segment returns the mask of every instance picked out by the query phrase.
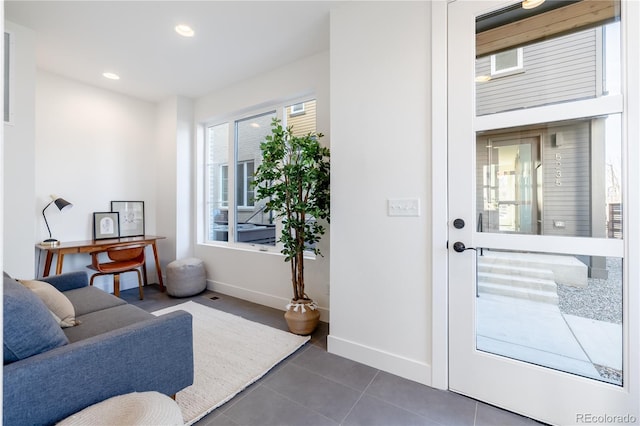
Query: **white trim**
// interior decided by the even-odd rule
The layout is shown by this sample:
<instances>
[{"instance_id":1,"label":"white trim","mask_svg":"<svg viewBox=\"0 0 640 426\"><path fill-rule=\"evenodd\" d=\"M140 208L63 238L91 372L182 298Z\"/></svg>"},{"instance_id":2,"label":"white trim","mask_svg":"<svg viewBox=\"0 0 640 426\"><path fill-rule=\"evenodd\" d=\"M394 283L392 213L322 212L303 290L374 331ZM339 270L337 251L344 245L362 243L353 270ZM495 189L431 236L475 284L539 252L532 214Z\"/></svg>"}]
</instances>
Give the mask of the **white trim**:
<instances>
[{"instance_id":1,"label":"white trim","mask_svg":"<svg viewBox=\"0 0 640 426\"><path fill-rule=\"evenodd\" d=\"M575 101L506 112L479 116L475 117L474 128L475 132L509 128L542 123L546 124L560 121L618 113L622 113L623 103L623 95L612 95L585 100Z\"/></svg>"},{"instance_id":2,"label":"white trim","mask_svg":"<svg viewBox=\"0 0 640 426\"><path fill-rule=\"evenodd\" d=\"M477 247L489 247L492 249L497 249L515 251L533 251L547 253L578 255L623 257L624 251L624 244L622 239L610 239L560 236L493 233L473 233L473 244Z\"/></svg>"},{"instance_id":3,"label":"white trim","mask_svg":"<svg viewBox=\"0 0 640 426\"><path fill-rule=\"evenodd\" d=\"M431 230L431 286L432 300L431 382L430 386L441 389L448 389L448 259L448 253L446 246L448 235L447 185L443 184L443 177L447 177L447 65L447 1L433 1L431 5L431 150Z\"/></svg>"},{"instance_id":4,"label":"white trim","mask_svg":"<svg viewBox=\"0 0 640 426\"><path fill-rule=\"evenodd\" d=\"M371 347L367 346L331 335L327 336L328 351L333 354L358 361L359 362L404 378L426 385L430 385L427 380L421 381L415 379L432 377L432 369L430 365Z\"/></svg>"},{"instance_id":5,"label":"white trim","mask_svg":"<svg viewBox=\"0 0 640 426\"><path fill-rule=\"evenodd\" d=\"M625 387L637 403L640 396L640 362L638 362L638 354L640 350L640 285L640 263L636 261L640 256L640 225L637 219L640 214L640 197L637 192L640 187L640 147L638 143L640 136L640 84L638 77L640 73L640 53L637 47L637 41L640 37L640 2L630 1L622 1L623 24L621 32L623 51L621 60L623 64L622 89L625 94L625 111L623 122L623 146L626 150L623 154L624 161L623 170L623 182L628 182L623 191L623 236L625 243L627 261L623 270L623 279L627 284L626 291L623 295L623 340L626 345L623 349L623 370L625 374ZM640 410L636 409L636 415L640 415Z\"/></svg>"},{"instance_id":6,"label":"white trim","mask_svg":"<svg viewBox=\"0 0 640 426\"><path fill-rule=\"evenodd\" d=\"M280 310L284 312L287 304L291 302L291 299L280 297L265 293L250 290L230 284L207 279L207 289L218 293L242 299L248 301ZM320 314L320 320L329 323L329 316L330 312L328 308L324 307L318 307Z\"/></svg>"}]
</instances>

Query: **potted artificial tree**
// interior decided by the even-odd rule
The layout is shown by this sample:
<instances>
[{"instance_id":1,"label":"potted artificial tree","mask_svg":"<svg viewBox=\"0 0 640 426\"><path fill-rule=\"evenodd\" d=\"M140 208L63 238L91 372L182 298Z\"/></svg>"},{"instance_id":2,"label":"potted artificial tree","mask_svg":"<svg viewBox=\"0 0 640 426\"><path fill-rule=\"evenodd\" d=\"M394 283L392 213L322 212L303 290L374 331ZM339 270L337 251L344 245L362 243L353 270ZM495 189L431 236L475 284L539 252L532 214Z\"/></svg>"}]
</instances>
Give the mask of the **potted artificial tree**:
<instances>
[{"instance_id":1,"label":"potted artificial tree","mask_svg":"<svg viewBox=\"0 0 640 426\"><path fill-rule=\"evenodd\" d=\"M285 315L290 331L296 334L306 335L311 333L317 325L320 315L317 305L305 292L304 262L304 252L309 251L321 256L317 243L326 230L320 221L329 220L330 190L330 151L318 142L324 135L315 132L300 136L295 136L291 126L283 128L279 119L273 118L271 134L261 143L262 162L255 173L253 184L256 189L256 198L265 201L265 211L273 211L276 217L282 219L282 231L278 240L282 245L281 253L285 256L285 261L290 263L293 297L287 308Z\"/></svg>"}]
</instances>

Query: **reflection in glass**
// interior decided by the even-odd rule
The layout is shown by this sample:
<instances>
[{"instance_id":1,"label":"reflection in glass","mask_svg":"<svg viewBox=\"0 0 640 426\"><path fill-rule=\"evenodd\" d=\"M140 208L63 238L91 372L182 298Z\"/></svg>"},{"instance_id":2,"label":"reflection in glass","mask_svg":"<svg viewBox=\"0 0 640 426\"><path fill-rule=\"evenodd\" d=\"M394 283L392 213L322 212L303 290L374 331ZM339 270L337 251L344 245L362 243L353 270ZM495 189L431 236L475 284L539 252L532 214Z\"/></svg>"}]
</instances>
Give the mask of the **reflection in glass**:
<instances>
[{"instance_id":1,"label":"reflection in glass","mask_svg":"<svg viewBox=\"0 0 640 426\"><path fill-rule=\"evenodd\" d=\"M228 241L228 233L220 229L220 226L226 226L228 219L228 151L229 129L228 122L218 125L207 127L207 159L206 163L207 171L207 187L208 195L207 199L209 204L207 208L208 215L207 219L208 241Z\"/></svg>"},{"instance_id":2,"label":"reflection in glass","mask_svg":"<svg viewBox=\"0 0 640 426\"><path fill-rule=\"evenodd\" d=\"M562 122L477 133L476 157L477 207L478 231L491 232L603 238L622 238L621 159L621 122L618 114Z\"/></svg>"},{"instance_id":3,"label":"reflection in glass","mask_svg":"<svg viewBox=\"0 0 640 426\"><path fill-rule=\"evenodd\" d=\"M482 56L476 59L476 115L485 115L514 110L611 95L620 94L620 22L614 22L609 24L535 42L519 48Z\"/></svg>"},{"instance_id":4,"label":"reflection in glass","mask_svg":"<svg viewBox=\"0 0 640 426\"><path fill-rule=\"evenodd\" d=\"M236 202L236 214L235 241L239 242L266 245L275 245L275 226L272 213L265 213L264 208L264 200L254 200L254 189L252 185L254 171L260 164L262 155L260 145L271 132L271 123L277 112L274 111L236 121L236 174L235 178Z\"/></svg>"},{"instance_id":5,"label":"reflection in glass","mask_svg":"<svg viewBox=\"0 0 640 426\"><path fill-rule=\"evenodd\" d=\"M484 249L478 252L477 309L476 344L478 350L621 386L623 382L622 351L622 259L613 257L573 256L544 253L530 253ZM591 264L602 265L604 270L596 274L592 274Z\"/></svg>"}]
</instances>

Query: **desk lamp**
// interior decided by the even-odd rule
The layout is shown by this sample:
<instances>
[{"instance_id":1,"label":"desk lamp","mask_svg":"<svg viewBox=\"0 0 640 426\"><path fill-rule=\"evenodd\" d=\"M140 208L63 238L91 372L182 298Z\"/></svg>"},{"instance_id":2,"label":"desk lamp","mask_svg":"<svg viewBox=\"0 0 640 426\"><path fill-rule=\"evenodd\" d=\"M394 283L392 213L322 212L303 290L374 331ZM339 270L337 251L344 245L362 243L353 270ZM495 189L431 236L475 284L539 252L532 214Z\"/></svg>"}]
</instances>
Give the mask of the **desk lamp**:
<instances>
[{"instance_id":1,"label":"desk lamp","mask_svg":"<svg viewBox=\"0 0 640 426\"><path fill-rule=\"evenodd\" d=\"M43 217L49 233L49 238L43 241L43 244L54 245L60 244L57 239L53 239L50 228L47 221L45 213L46 209L52 204L55 203L55 204L61 212L69 209L73 207L73 204L55 195L51 195L52 202L51 200L42 211Z\"/></svg>"}]
</instances>

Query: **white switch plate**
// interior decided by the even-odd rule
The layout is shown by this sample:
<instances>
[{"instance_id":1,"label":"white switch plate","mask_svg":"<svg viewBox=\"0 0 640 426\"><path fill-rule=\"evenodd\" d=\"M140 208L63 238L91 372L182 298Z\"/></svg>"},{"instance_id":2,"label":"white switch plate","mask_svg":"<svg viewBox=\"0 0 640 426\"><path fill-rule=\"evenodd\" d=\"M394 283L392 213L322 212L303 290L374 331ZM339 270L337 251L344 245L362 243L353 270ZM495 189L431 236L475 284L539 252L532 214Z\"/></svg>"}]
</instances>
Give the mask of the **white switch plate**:
<instances>
[{"instance_id":1,"label":"white switch plate","mask_svg":"<svg viewBox=\"0 0 640 426\"><path fill-rule=\"evenodd\" d=\"M388 216L420 216L420 203L418 198L407 198L403 199L388 199Z\"/></svg>"}]
</instances>

